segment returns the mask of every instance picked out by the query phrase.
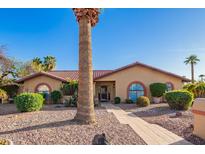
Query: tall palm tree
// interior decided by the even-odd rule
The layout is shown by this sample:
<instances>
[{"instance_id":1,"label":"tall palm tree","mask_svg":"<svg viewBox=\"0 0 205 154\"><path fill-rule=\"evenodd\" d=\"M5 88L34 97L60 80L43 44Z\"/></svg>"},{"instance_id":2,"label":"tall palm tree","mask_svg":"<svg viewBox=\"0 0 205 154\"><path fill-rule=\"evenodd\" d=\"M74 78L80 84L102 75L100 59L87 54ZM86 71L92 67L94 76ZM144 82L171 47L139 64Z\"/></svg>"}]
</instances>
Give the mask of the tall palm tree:
<instances>
[{"instance_id":1,"label":"tall palm tree","mask_svg":"<svg viewBox=\"0 0 205 154\"><path fill-rule=\"evenodd\" d=\"M93 77L92 58L91 35L91 27L93 27L97 24L98 20L98 17L100 13L100 9L94 8L84 8L78 9L80 8L74 8L73 10L79 24L79 81L78 96L77 113L74 119L88 124L97 122L96 121L94 108L93 91Z\"/></svg>"},{"instance_id":2,"label":"tall palm tree","mask_svg":"<svg viewBox=\"0 0 205 154\"><path fill-rule=\"evenodd\" d=\"M47 71L45 72L53 70L56 66L56 58L52 56L48 56L44 57L44 71Z\"/></svg>"},{"instance_id":3,"label":"tall palm tree","mask_svg":"<svg viewBox=\"0 0 205 154\"><path fill-rule=\"evenodd\" d=\"M196 55L190 55L189 58L188 56L184 62L186 64L191 64L191 73L192 83L194 83L194 65L198 64L196 63L200 61Z\"/></svg>"},{"instance_id":4,"label":"tall palm tree","mask_svg":"<svg viewBox=\"0 0 205 154\"><path fill-rule=\"evenodd\" d=\"M203 83L205 75L204 74L200 74L202 75L199 75L199 77Z\"/></svg>"}]
</instances>

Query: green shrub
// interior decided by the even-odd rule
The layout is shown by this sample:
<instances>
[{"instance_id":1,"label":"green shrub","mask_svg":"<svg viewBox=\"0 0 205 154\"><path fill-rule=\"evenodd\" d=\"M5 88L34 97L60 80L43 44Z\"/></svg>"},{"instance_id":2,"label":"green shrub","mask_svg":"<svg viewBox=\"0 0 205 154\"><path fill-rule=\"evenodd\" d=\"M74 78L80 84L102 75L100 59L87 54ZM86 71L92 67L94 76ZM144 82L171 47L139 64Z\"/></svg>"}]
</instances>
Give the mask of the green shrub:
<instances>
[{"instance_id":1,"label":"green shrub","mask_svg":"<svg viewBox=\"0 0 205 154\"><path fill-rule=\"evenodd\" d=\"M193 94L195 98L204 98L205 96L205 83L203 82L198 82L194 83L190 83L183 86L183 89L188 91L192 93Z\"/></svg>"},{"instance_id":2,"label":"green shrub","mask_svg":"<svg viewBox=\"0 0 205 154\"><path fill-rule=\"evenodd\" d=\"M65 104L65 107L77 107L78 96L75 94L69 99L71 100L67 100Z\"/></svg>"},{"instance_id":3,"label":"green shrub","mask_svg":"<svg viewBox=\"0 0 205 154\"><path fill-rule=\"evenodd\" d=\"M119 97L115 97L114 100L115 105L116 104L120 104L121 102L121 98Z\"/></svg>"},{"instance_id":4,"label":"green shrub","mask_svg":"<svg viewBox=\"0 0 205 154\"><path fill-rule=\"evenodd\" d=\"M133 100L129 99L125 99L125 103L129 104L133 104L134 103Z\"/></svg>"},{"instance_id":5,"label":"green shrub","mask_svg":"<svg viewBox=\"0 0 205 154\"><path fill-rule=\"evenodd\" d=\"M146 106L150 105L150 101L148 97L144 96L139 96L141 97L138 97L137 101L137 105L141 107L146 107Z\"/></svg>"},{"instance_id":6,"label":"green shrub","mask_svg":"<svg viewBox=\"0 0 205 154\"><path fill-rule=\"evenodd\" d=\"M162 95L166 92L167 88L166 84L162 83L153 83L151 84L150 85L150 89L152 97L159 97L164 96Z\"/></svg>"},{"instance_id":7,"label":"green shrub","mask_svg":"<svg viewBox=\"0 0 205 154\"><path fill-rule=\"evenodd\" d=\"M6 91L5 91L1 89L0 90L0 98L1 100L5 100L9 98L8 97Z\"/></svg>"},{"instance_id":8,"label":"green shrub","mask_svg":"<svg viewBox=\"0 0 205 154\"><path fill-rule=\"evenodd\" d=\"M201 82L196 84L194 90L193 88L193 93L195 98L201 98L205 97L205 83Z\"/></svg>"},{"instance_id":9,"label":"green shrub","mask_svg":"<svg viewBox=\"0 0 205 154\"><path fill-rule=\"evenodd\" d=\"M60 91L56 90L55 90L51 92L51 98L54 103L59 103L59 101L62 97L62 95Z\"/></svg>"},{"instance_id":10,"label":"green shrub","mask_svg":"<svg viewBox=\"0 0 205 154\"><path fill-rule=\"evenodd\" d=\"M184 90L176 90L174 91L173 91L165 93L165 98L169 105L171 109L182 110L188 110L191 105L193 101L193 94L191 92Z\"/></svg>"},{"instance_id":11,"label":"green shrub","mask_svg":"<svg viewBox=\"0 0 205 154\"><path fill-rule=\"evenodd\" d=\"M45 93L37 93L41 95L42 95L45 100L47 95L46 93Z\"/></svg>"},{"instance_id":12,"label":"green shrub","mask_svg":"<svg viewBox=\"0 0 205 154\"><path fill-rule=\"evenodd\" d=\"M78 82L74 80L73 80L71 81L70 81L66 83L62 84L61 89L61 90L64 96L65 95L71 95L69 96L74 95L74 93L76 93L78 89Z\"/></svg>"},{"instance_id":13,"label":"green shrub","mask_svg":"<svg viewBox=\"0 0 205 154\"><path fill-rule=\"evenodd\" d=\"M26 112L37 111L41 109L43 105L44 99L42 95L35 93L23 93L19 95L14 98L14 101L18 110L21 112Z\"/></svg>"}]
</instances>

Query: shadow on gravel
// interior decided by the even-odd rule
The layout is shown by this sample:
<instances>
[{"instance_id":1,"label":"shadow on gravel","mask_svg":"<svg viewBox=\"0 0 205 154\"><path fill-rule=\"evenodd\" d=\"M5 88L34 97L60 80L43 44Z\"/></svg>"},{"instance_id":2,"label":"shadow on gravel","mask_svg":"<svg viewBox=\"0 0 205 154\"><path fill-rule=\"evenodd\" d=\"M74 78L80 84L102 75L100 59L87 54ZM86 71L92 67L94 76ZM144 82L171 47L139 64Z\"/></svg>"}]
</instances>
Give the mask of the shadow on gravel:
<instances>
[{"instance_id":1,"label":"shadow on gravel","mask_svg":"<svg viewBox=\"0 0 205 154\"><path fill-rule=\"evenodd\" d=\"M61 121L57 122L47 123L39 125L31 126L22 128L9 131L0 132L0 135L4 135L9 134L22 132L27 131L37 130L39 129L48 128L63 127L69 125L84 125L72 119L70 120Z\"/></svg>"},{"instance_id":2,"label":"shadow on gravel","mask_svg":"<svg viewBox=\"0 0 205 154\"><path fill-rule=\"evenodd\" d=\"M25 113L26 112L21 112L17 111L15 104L0 104L0 115L4 115L17 114ZM67 111L72 110L77 110L77 108L75 107L66 107L62 104L47 104L43 106L42 110L39 111L60 111L69 110ZM103 110L106 108L102 107L95 107L95 110Z\"/></svg>"}]
</instances>

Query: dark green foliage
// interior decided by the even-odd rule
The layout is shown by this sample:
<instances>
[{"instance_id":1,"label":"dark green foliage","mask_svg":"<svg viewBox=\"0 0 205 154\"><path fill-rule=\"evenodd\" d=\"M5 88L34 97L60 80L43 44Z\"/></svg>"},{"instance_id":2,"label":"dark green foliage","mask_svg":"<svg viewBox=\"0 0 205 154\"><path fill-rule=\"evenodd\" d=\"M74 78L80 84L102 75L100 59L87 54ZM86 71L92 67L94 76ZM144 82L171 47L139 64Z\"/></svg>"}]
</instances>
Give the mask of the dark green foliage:
<instances>
[{"instance_id":1,"label":"dark green foliage","mask_svg":"<svg viewBox=\"0 0 205 154\"><path fill-rule=\"evenodd\" d=\"M121 102L121 98L119 97L115 97L114 100L115 105L116 104L120 104Z\"/></svg>"},{"instance_id":2,"label":"dark green foliage","mask_svg":"<svg viewBox=\"0 0 205 154\"><path fill-rule=\"evenodd\" d=\"M59 101L62 97L62 95L60 91L56 90L55 90L51 92L51 98L54 104L55 103L59 103Z\"/></svg>"},{"instance_id":3,"label":"dark green foliage","mask_svg":"<svg viewBox=\"0 0 205 154\"><path fill-rule=\"evenodd\" d=\"M133 100L129 99L125 99L125 103L129 104L133 104L134 103Z\"/></svg>"},{"instance_id":4,"label":"dark green foliage","mask_svg":"<svg viewBox=\"0 0 205 154\"><path fill-rule=\"evenodd\" d=\"M19 87L17 84L14 84L10 85L5 85L0 88L7 92L7 95L11 98L13 98L17 95Z\"/></svg>"},{"instance_id":5,"label":"dark green foliage","mask_svg":"<svg viewBox=\"0 0 205 154\"><path fill-rule=\"evenodd\" d=\"M78 82L74 80L72 81L68 81L70 82L65 83L61 86L61 90L64 96L65 95L71 95L69 96L74 95L74 93L76 93L78 89Z\"/></svg>"},{"instance_id":6,"label":"dark green foliage","mask_svg":"<svg viewBox=\"0 0 205 154\"><path fill-rule=\"evenodd\" d=\"M150 85L150 89L152 97L159 97L164 96L162 95L166 92L167 88L166 84L162 83L153 83L151 84Z\"/></svg>"},{"instance_id":7,"label":"dark green foliage","mask_svg":"<svg viewBox=\"0 0 205 154\"><path fill-rule=\"evenodd\" d=\"M184 90L177 90L169 92L168 91L165 95L165 98L169 105L171 109L182 110L188 110L190 106L191 107L193 100L193 94L191 92Z\"/></svg>"},{"instance_id":8,"label":"dark green foliage","mask_svg":"<svg viewBox=\"0 0 205 154\"><path fill-rule=\"evenodd\" d=\"M144 96L139 96L141 97L138 97L137 101L137 105L141 107L146 107L146 106L150 105L150 101L148 97Z\"/></svg>"},{"instance_id":9,"label":"dark green foliage","mask_svg":"<svg viewBox=\"0 0 205 154\"><path fill-rule=\"evenodd\" d=\"M37 111L41 109L43 105L44 99L42 96L42 95L35 93L23 93L21 94L16 97L15 97L14 101L18 110L21 112L28 112Z\"/></svg>"}]
</instances>

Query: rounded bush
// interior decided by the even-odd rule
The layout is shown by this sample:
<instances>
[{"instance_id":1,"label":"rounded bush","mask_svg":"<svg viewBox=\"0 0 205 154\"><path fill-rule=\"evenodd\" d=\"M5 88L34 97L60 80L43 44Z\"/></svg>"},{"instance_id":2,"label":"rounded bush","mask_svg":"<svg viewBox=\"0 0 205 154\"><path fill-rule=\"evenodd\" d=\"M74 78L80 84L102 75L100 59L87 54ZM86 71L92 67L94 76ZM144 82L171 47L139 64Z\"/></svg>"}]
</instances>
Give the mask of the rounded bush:
<instances>
[{"instance_id":1,"label":"rounded bush","mask_svg":"<svg viewBox=\"0 0 205 154\"><path fill-rule=\"evenodd\" d=\"M21 112L29 112L36 111L40 110L43 106L44 99L42 95L41 94L33 93L23 93L14 98L14 101L18 110Z\"/></svg>"},{"instance_id":2,"label":"rounded bush","mask_svg":"<svg viewBox=\"0 0 205 154\"><path fill-rule=\"evenodd\" d=\"M184 90L177 90L169 92L168 92L165 94L165 98L169 105L171 109L182 110L188 110L191 105L192 105L193 99L193 94L191 92Z\"/></svg>"},{"instance_id":3,"label":"rounded bush","mask_svg":"<svg viewBox=\"0 0 205 154\"><path fill-rule=\"evenodd\" d=\"M115 105L116 104L120 104L121 102L121 98L119 97L115 97L114 100Z\"/></svg>"},{"instance_id":4,"label":"rounded bush","mask_svg":"<svg viewBox=\"0 0 205 154\"><path fill-rule=\"evenodd\" d=\"M150 89L152 97L162 97L165 92L166 92L167 88L166 84L162 83L154 83L150 84Z\"/></svg>"},{"instance_id":5,"label":"rounded bush","mask_svg":"<svg viewBox=\"0 0 205 154\"><path fill-rule=\"evenodd\" d=\"M150 105L150 101L148 97L144 96L139 96L141 97L138 97L137 101L137 105L141 107L146 107L146 106Z\"/></svg>"},{"instance_id":6,"label":"rounded bush","mask_svg":"<svg viewBox=\"0 0 205 154\"><path fill-rule=\"evenodd\" d=\"M54 103L58 103L58 102L62 97L62 95L60 91L54 90L56 91L51 92L51 98Z\"/></svg>"}]
</instances>

